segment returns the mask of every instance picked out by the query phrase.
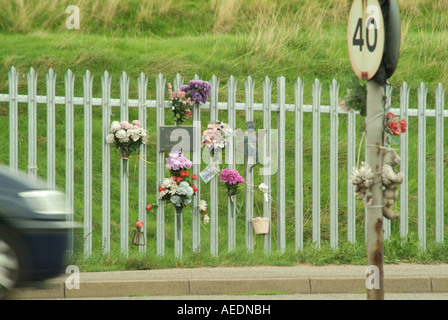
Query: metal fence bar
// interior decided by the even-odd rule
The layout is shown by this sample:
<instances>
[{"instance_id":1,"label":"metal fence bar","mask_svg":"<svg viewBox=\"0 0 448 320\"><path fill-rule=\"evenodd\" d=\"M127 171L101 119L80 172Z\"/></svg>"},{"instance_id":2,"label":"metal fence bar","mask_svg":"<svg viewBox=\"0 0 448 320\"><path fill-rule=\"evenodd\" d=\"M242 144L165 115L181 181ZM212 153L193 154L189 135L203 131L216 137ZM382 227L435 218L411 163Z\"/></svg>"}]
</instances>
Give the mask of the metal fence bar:
<instances>
[{"instance_id":1,"label":"metal fence bar","mask_svg":"<svg viewBox=\"0 0 448 320\"><path fill-rule=\"evenodd\" d=\"M216 176L211 179L210 184L210 206L209 204L210 212L210 253L213 257L218 255L218 209L218 181L219 177ZM218 78L214 74L210 82L211 86L210 105L210 121L214 121L218 120L218 110L217 106L218 102L219 82Z\"/></svg>"},{"instance_id":2,"label":"metal fence bar","mask_svg":"<svg viewBox=\"0 0 448 320\"><path fill-rule=\"evenodd\" d=\"M269 194L271 191L271 169L272 165L271 156L271 102L272 82L267 76L262 84L263 92L263 125L264 137L262 145L263 152L261 154L261 162L263 166L263 183L267 186ZM272 207L272 197L268 196L269 201L263 201L263 217L268 218L270 222L269 227L269 233L264 236L264 252L271 252L272 242L272 219L271 215Z\"/></svg>"},{"instance_id":3,"label":"metal fence bar","mask_svg":"<svg viewBox=\"0 0 448 320\"><path fill-rule=\"evenodd\" d=\"M285 118L285 78L282 76L277 78L277 100L279 107L279 111L277 115L278 143L277 190L277 216L278 220L277 227L277 244L278 248L282 253L285 249L286 245L286 193L286 179L285 170L286 162L285 160L286 156L285 137L286 133L285 129L286 125Z\"/></svg>"},{"instance_id":4,"label":"metal fence bar","mask_svg":"<svg viewBox=\"0 0 448 320\"><path fill-rule=\"evenodd\" d=\"M165 203L162 199L158 199L157 204L157 214L156 237L157 246L156 250L158 256L164 256L165 250ZM157 124L157 128L165 124L164 100L165 88L166 80L160 72L156 80L156 88L157 114L156 118ZM162 185L164 178L165 173L164 172L165 156L163 152L159 152L159 145L157 145L157 186Z\"/></svg>"},{"instance_id":5,"label":"metal fence bar","mask_svg":"<svg viewBox=\"0 0 448 320\"><path fill-rule=\"evenodd\" d=\"M194 252L200 252L201 234L201 214L198 208L199 204L201 200L201 185L200 178L199 174L201 169L201 148L200 148L202 139L201 128L201 119L200 110L199 106L194 106L192 115L194 128L193 145L194 149L193 154L193 160L192 173L198 178L193 182L197 189L196 194L193 198L192 204L193 206L192 211L192 247Z\"/></svg>"},{"instance_id":6,"label":"metal fence bar","mask_svg":"<svg viewBox=\"0 0 448 320\"><path fill-rule=\"evenodd\" d=\"M139 154L143 161L138 161L139 170L138 187L139 192L138 203L138 214L139 220L143 222L145 227L143 229L144 234L144 238L147 239L147 221L146 217L147 195L147 163L146 159L147 153L147 144L141 144ZM142 71L138 79L138 98L139 102L138 117L143 129L147 130L147 112L146 108L147 98L147 93L148 79ZM147 246L145 240L145 244L139 247L139 252L147 252Z\"/></svg>"},{"instance_id":7,"label":"metal fence bar","mask_svg":"<svg viewBox=\"0 0 448 320\"><path fill-rule=\"evenodd\" d=\"M56 146L55 139L56 129L55 122L56 124L55 104L54 100L56 95L55 92L57 74L50 68L46 76L47 88L47 182L48 188L52 189L56 189L56 171L55 164L56 152L55 148Z\"/></svg>"},{"instance_id":8,"label":"metal fence bar","mask_svg":"<svg viewBox=\"0 0 448 320\"><path fill-rule=\"evenodd\" d=\"M400 235L403 237L407 236L408 232L409 221L408 208L409 202L408 198L409 186L409 179L408 175L409 161L408 143L409 131L413 129L408 126L407 132L400 135L400 155L401 159L400 170L404 176L404 180L400 187ZM400 118L406 120L408 123L408 118L409 98L410 88L405 81L400 89Z\"/></svg>"},{"instance_id":9,"label":"metal fence bar","mask_svg":"<svg viewBox=\"0 0 448 320\"><path fill-rule=\"evenodd\" d=\"M93 77L89 71L87 71L83 78L84 96L85 100L84 111L84 219L87 224L83 227L87 229L87 235L92 233L92 181L93 178L92 161L93 154L92 153L92 99ZM88 256L92 253L91 241L86 249ZM109 247L103 247L103 253L108 253L110 249L110 245Z\"/></svg>"},{"instance_id":10,"label":"metal fence bar","mask_svg":"<svg viewBox=\"0 0 448 320\"><path fill-rule=\"evenodd\" d=\"M353 185L350 182L353 170L356 165L356 115L354 110L347 111L347 183L347 241L352 243L356 242L356 205L354 189Z\"/></svg>"},{"instance_id":11,"label":"metal fence bar","mask_svg":"<svg viewBox=\"0 0 448 320\"><path fill-rule=\"evenodd\" d=\"M73 103L75 76L70 69L68 70L65 76L65 85L66 105L65 104L66 112L66 155L65 159L66 163L66 173L65 177L66 179L65 183L66 187L66 197L67 211L69 214L71 221L74 221L74 181L74 107ZM73 253L74 248L73 235L69 239L69 252ZM89 243L88 237L86 240L87 246Z\"/></svg>"},{"instance_id":12,"label":"metal fence bar","mask_svg":"<svg viewBox=\"0 0 448 320\"><path fill-rule=\"evenodd\" d=\"M385 93L386 99L385 104L386 102L385 110L390 110L391 106L392 93L393 89L390 85L387 85L385 88ZM391 221L388 219L383 219L383 225L384 235L384 239L389 239L391 235ZM386 145L386 147L390 147L390 143L389 145Z\"/></svg>"},{"instance_id":13,"label":"metal fence bar","mask_svg":"<svg viewBox=\"0 0 448 320\"><path fill-rule=\"evenodd\" d=\"M183 251L183 210L178 210L176 207L174 218L174 254L176 259L182 259ZM183 80L180 75L181 74L177 74L173 82L173 87L174 91L180 90L183 83ZM185 156L189 158L189 154L186 153ZM195 79L199 79L197 75L195 75Z\"/></svg>"},{"instance_id":14,"label":"metal fence bar","mask_svg":"<svg viewBox=\"0 0 448 320\"><path fill-rule=\"evenodd\" d=\"M236 205L237 207L236 196L232 198L228 197L228 249L229 251L233 250L236 246ZM228 95L228 123L232 130L236 130L236 113L235 109L236 99L236 94L237 82L235 78L231 76L227 83ZM233 136L230 141L229 147L226 150L226 156L229 169L235 169L235 165L236 159L235 157L236 149L235 145L236 141L235 137Z\"/></svg>"},{"instance_id":15,"label":"metal fence bar","mask_svg":"<svg viewBox=\"0 0 448 320\"><path fill-rule=\"evenodd\" d=\"M111 111L110 99L111 89L111 77L106 70L101 79L102 87L102 119L103 117L102 126L102 235L103 241L102 245L105 251L109 253L111 240L110 225L111 221L110 194L111 179L110 176L111 171L110 168L110 146L106 141L106 137L109 133L110 129Z\"/></svg>"},{"instance_id":16,"label":"metal fence bar","mask_svg":"<svg viewBox=\"0 0 448 320\"><path fill-rule=\"evenodd\" d=\"M313 96L313 148L312 157L313 165L312 163L313 181L312 193L313 201L312 207L313 223L313 241L318 248L320 248L320 192L321 194L320 185L320 101L322 85L317 78L312 86Z\"/></svg>"},{"instance_id":17,"label":"metal fence bar","mask_svg":"<svg viewBox=\"0 0 448 320\"><path fill-rule=\"evenodd\" d=\"M443 117L444 101L445 89L440 82L436 90L436 118L435 120L436 124L435 132L436 140L435 163L435 177L436 181L435 200L435 237L437 242L443 242L444 238L444 158L444 121Z\"/></svg>"},{"instance_id":18,"label":"metal fence bar","mask_svg":"<svg viewBox=\"0 0 448 320\"><path fill-rule=\"evenodd\" d=\"M120 242L121 252L127 257L129 253L129 177L128 173L129 171L129 160L125 159L128 155L124 155L120 160L120 198ZM129 78L125 72L123 72L120 78L120 117L121 121L129 121L129 110L128 106L129 92Z\"/></svg>"},{"instance_id":19,"label":"metal fence bar","mask_svg":"<svg viewBox=\"0 0 448 320\"><path fill-rule=\"evenodd\" d=\"M330 86L330 103L332 112L330 114L330 245L333 249L338 247L338 213L339 215L338 206L338 112L337 114L338 106L338 99L339 85L334 78Z\"/></svg>"},{"instance_id":20,"label":"metal fence bar","mask_svg":"<svg viewBox=\"0 0 448 320\"><path fill-rule=\"evenodd\" d=\"M19 155L18 146L18 87L18 82L19 74L13 66L8 74L9 86L9 143L9 167L12 172L18 172L18 153Z\"/></svg>"},{"instance_id":21,"label":"metal fence bar","mask_svg":"<svg viewBox=\"0 0 448 320\"><path fill-rule=\"evenodd\" d=\"M28 74L28 174L31 179L36 180L38 167L37 166L37 110L36 101L37 81L38 75L34 68L31 68Z\"/></svg>"},{"instance_id":22,"label":"metal fence bar","mask_svg":"<svg viewBox=\"0 0 448 320\"><path fill-rule=\"evenodd\" d=\"M246 183L245 188L246 192L245 219L245 229L246 249L252 252L254 248L254 232L252 222L253 217L254 219L254 175L253 170L250 169L255 162L249 153L249 150L243 150L248 153L247 162L245 164L246 168L245 177ZM254 91L255 81L249 76L245 83L245 100L246 106L245 119L246 123L254 121L253 107L254 95ZM247 137L248 143L251 141L251 137ZM255 131L253 134L255 135Z\"/></svg>"},{"instance_id":23,"label":"metal fence bar","mask_svg":"<svg viewBox=\"0 0 448 320\"><path fill-rule=\"evenodd\" d=\"M295 250L302 250L304 242L303 227L303 201L304 199L303 194L303 97L304 85L301 79L299 77L294 85L295 101L295 173Z\"/></svg>"},{"instance_id":24,"label":"metal fence bar","mask_svg":"<svg viewBox=\"0 0 448 320\"><path fill-rule=\"evenodd\" d=\"M426 250L426 119L425 114L426 106L427 88L422 82L417 91L418 93L418 108L419 112L418 119L418 235L422 248Z\"/></svg>"}]
</instances>

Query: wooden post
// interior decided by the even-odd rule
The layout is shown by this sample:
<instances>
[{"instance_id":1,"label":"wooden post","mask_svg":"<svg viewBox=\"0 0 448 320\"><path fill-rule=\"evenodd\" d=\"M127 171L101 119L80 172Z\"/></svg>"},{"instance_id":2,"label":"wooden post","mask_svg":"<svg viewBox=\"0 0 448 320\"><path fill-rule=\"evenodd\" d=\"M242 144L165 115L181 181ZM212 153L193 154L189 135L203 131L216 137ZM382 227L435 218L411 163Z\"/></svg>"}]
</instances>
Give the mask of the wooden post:
<instances>
[{"instance_id":1,"label":"wooden post","mask_svg":"<svg viewBox=\"0 0 448 320\"><path fill-rule=\"evenodd\" d=\"M366 206L366 220L367 252L367 265L374 268L379 274L379 289L377 285L371 289L367 288L367 300L384 300L384 293L383 280L384 276L383 267L383 253L384 241L383 218L382 208L383 204L383 189L381 176L382 166L383 121L383 110L382 105L383 101L383 88L374 81L370 80L367 83L367 105L366 128L366 161L370 166L374 173L373 184L371 188L373 195L373 200L371 204Z\"/></svg>"}]
</instances>

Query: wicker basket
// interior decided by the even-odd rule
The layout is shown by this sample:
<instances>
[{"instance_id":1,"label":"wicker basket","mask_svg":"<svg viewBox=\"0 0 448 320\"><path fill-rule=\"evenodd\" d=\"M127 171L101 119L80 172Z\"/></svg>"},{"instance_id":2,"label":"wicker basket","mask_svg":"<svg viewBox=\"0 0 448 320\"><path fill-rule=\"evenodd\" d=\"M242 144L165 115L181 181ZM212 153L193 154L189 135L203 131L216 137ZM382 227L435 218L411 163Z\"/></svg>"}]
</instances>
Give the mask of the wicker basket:
<instances>
[{"instance_id":1,"label":"wicker basket","mask_svg":"<svg viewBox=\"0 0 448 320\"><path fill-rule=\"evenodd\" d=\"M252 219L252 224L256 235L264 235L269 233L269 219L267 218L264 218L260 219Z\"/></svg>"}]
</instances>

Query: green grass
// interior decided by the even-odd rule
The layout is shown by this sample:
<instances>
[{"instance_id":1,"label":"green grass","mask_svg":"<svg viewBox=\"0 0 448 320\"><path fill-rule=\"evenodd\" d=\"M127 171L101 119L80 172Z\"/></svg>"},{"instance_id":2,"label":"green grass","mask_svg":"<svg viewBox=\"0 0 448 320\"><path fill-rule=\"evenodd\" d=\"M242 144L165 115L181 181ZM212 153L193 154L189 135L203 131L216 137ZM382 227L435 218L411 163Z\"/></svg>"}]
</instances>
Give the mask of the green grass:
<instances>
[{"instance_id":1,"label":"green grass","mask_svg":"<svg viewBox=\"0 0 448 320\"><path fill-rule=\"evenodd\" d=\"M220 81L219 100L227 101L227 81L232 74L238 80L237 101L244 102L244 83L249 75L255 80L255 102L262 102L262 83L267 76L273 81L272 102L276 101L276 77L286 77L286 103L294 103L293 85L299 76L305 83L304 104L312 104L311 85L317 77L323 85L322 104L329 105L329 84L335 78L340 84L339 96L343 97L352 72L346 46L346 24L351 1L236 0L222 1L215 0L145 1L44 0L35 2L0 0L0 93L8 93L7 73L13 65L20 71L19 94L27 94L26 74L31 66L39 72L37 95L46 95L45 75L50 67L58 73L56 95L64 96L64 73L70 68L76 75L75 96L83 96L82 77L88 69L94 76L93 97L101 97L101 77L106 70L112 75L112 98L119 98L119 77L124 70L131 77L130 98L137 99L137 78L142 71L149 77L148 99L155 100L155 79L161 71L170 83L179 72L188 81L197 74L206 81L216 74ZM156 257L155 248L156 219L154 210L147 216L148 254L142 255L132 250L128 260L119 255L119 186L119 153L112 149L111 220L112 254L106 258L100 254L101 248L101 140L96 138L93 144L94 254L89 260L76 255L77 262L89 270L176 267L195 267L205 265L240 265L314 263L362 263L365 256L364 239L364 207L357 202L357 245L346 244L347 215L345 202L347 189L346 164L346 117L341 115L339 122L339 250L329 248L329 116L322 114L321 151L321 201L322 249L317 249L308 241L312 235L312 177L311 173L312 157L311 115L306 113L304 121L304 237L307 242L303 251L294 251L294 153L287 153L286 184L286 250L284 254L276 252L275 238L276 224L273 225L273 252L266 256L263 252L261 238L256 237L254 255L248 255L244 248L244 199L238 200L237 231L237 249L227 254L227 201L224 188L220 185L219 242L219 258L209 256L209 226L201 226L201 254L191 254L191 208L184 210L184 260L173 260L173 223L172 207L166 209L166 258ZM400 61L396 72L390 80L393 87L392 107L399 107L399 87L405 80L411 87L410 106L416 108L416 89L423 81L428 87L428 109L434 108L434 91L438 83L448 86L447 18L448 0L399 0L402 17L402 40ZM427 228L428 250L422 254L415 242L417 226L417 118L411 118L409 122L410 159L409 166L409 228L412 236L404 242L396 238L385 248L385 262L410 261L428 263L445 261L446 245L434 244L434 178L435 128L433 119L427 119ZM77 220L83 221L83 109L80 105L75 111L75 207ZM57 185L65 188L65 106L57 106L56 148ZM39 176L46 177L46 110L44 105L38 105L38 158ZM27 168L27 104L19 104L20 169ZM130 225L137 219L137 174L134 162L130 163ZM81 30L65 30L65 7L69 4L79 5L81 12ZM148 110L149 162L156 162L156 139L155 110ZM9 132L5 129L0 135L0 163L9 164ZM156 179L154 167L148 166L148 204L156 201ZM294 122L291 116L286 118L286 149L294 150ZM93 114L93 137L101 135L101 109L95 106ZM8 104L0 103L0 124L4 129L9 126ZM256 215L262 212L262 195L255 193ZM237 113L237 127L244 127L244 113ZM399 220L391 223L394 237L399 233ZM208 200L209 186L202 184L202 197ZM259 128L262 124L262 115L256 111L255 119ZM119 120L119 108L113 108L112 120ZM131 107L129 119L137 119L137 110ZM209 121L209 111L202 112L203 124ZM77 246L82 247L82 236L77 234ZM273 221L276 222L276 203L273 203ZM219 119L227 119L227 112L220 112ZM165 123L172 123L168 111ZM445 138L448 132L448 124L445 119ZM272 125L276 128L276 118L273 114ZM272 193L276 192L274 175ZM445 169L445 181L448 181L448 170ZM357 144L362 135L357 131ZM262 179L256 176L255 185ZM448 200L444 210L448 213Z\"/></svg>"}]
</instances>

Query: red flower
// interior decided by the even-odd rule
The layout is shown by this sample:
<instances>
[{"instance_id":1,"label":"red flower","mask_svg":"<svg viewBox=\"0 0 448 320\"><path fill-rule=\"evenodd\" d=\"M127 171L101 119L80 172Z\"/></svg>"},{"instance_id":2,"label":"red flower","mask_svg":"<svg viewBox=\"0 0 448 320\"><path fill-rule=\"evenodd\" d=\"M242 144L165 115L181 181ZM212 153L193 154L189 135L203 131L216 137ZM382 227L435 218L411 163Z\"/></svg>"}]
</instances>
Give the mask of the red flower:
<instances>
[{"instance_id":1,"label":"red flower","mask_svg":"<svg viewBox=\"0 0 448 320\"><path fill-rule=\"evenodd\" d=\"M190 173L188 172L190 171L186 171L185 173L185 177L188 177Z\"/></svg>"},{"instance_id":2,"label":"red flower","mask_svg":"<svg viewBox=\"0 0 448 320\"><path fill-rule=\"evenodd\" d=\"M151 210L152 208L152 207L149 203L146 207L147 210Z\"/></svg>"},{"instance_id":3,"label":"red flower","mask_svg":"<svg viewBox=\"0 0 448 320\"><path fill-rule=\"evenodd\" d=\"M142 221L138 220L135 226L137 228L141 228L145 225L144 224Z\"/></svg>"},{"instance_id":4,"label":"red flower","mask_svg":"<svg viewBox=\"0 0 448 320\"><path fill-rule=\"evenodd\" d=\"M386 115L386 119L389 120L391 119L395 119L396 117L392 112L388 112Z\"/></svg>"},{"instance_id":5,"label":"red flower","mask_svg":"<svg viewBox=\"0 0 448 320\"><path fill-rule=\"evenodd\" d=\"M405 119L401 119L399 122L401 127L401 133L405 133L407 128L407 123Z\"/></svg>"},{"instance_id":6,"label":"red flower","mask_svg":"<svg viewBox=\"0 0 448 320\"><path fill-rule=\"evenodd\" d=\"M165 189L163 187L159 186L158 190L159 188L159 191L163 191Z\"/></svg>"},{"instance_id":7,"label":"red flower","mask_svg":"<svg viewBox=\"0 0 448 320\"><path fill-rule=\"evenodd\" d=\"M391 134L395 135L399 135L402 131L401 130L401 126L399 122L395 121L391 121L388 123L388 127L391 133Z\"/></svg>"},{"instance_id":8,"label":"red flower","mask_svg":"<svg viewBox=\"0 0 448 320\"><path fill-rule=\"evenodd\" d=\"M185 171L181 171L180 175L183 177L187 176L186 175Z\"/></svg>"},{"instance_id":9,"label":"red flower","mask_svg":"<svg viewBox=\"0 0 448 320\"><path fill-rule=\"evenodd\" d=\"M185 113L187 117L191 118L192 116L190 112L187 112Z\"/></svg>"},{"instance_id":10,"label":"red flower","mask_svg":"<svg viewBox=\"0 0 448 320\"><path fill-rule=\"evenodd\" d=\"M196 174L193 174L192 177L193 180L197 180L197 178Z\"/></svg>"},{"instance_id":11,"label":"red flower","mask_svg":"<svg viewBox=\"0 0 448 320\"><path fill-rule=\"evenodd\" d=\"M197 187L193 185L191 186L192 188L195 192L198 191Z\"/></svg>"},{"instance_id":12,"label":"red flower","mask_svg":"<svg viewBox=\"0 0 448 320\"><path fill-rule=\"evenodd\" d=\"M177 177L177 181L179 184L182 180L183 182L183 178L181 177Z\"/></svg>"},{"instance_id":13,"label":"red flower","mask_svg":"<svg viewBox=\"0 0 448 320\"><path fill-rule=\"evenodd\" d=\"M175 181L177 181L177 177L173 176L172 179Z\"/></svg>"}]
</instances>

